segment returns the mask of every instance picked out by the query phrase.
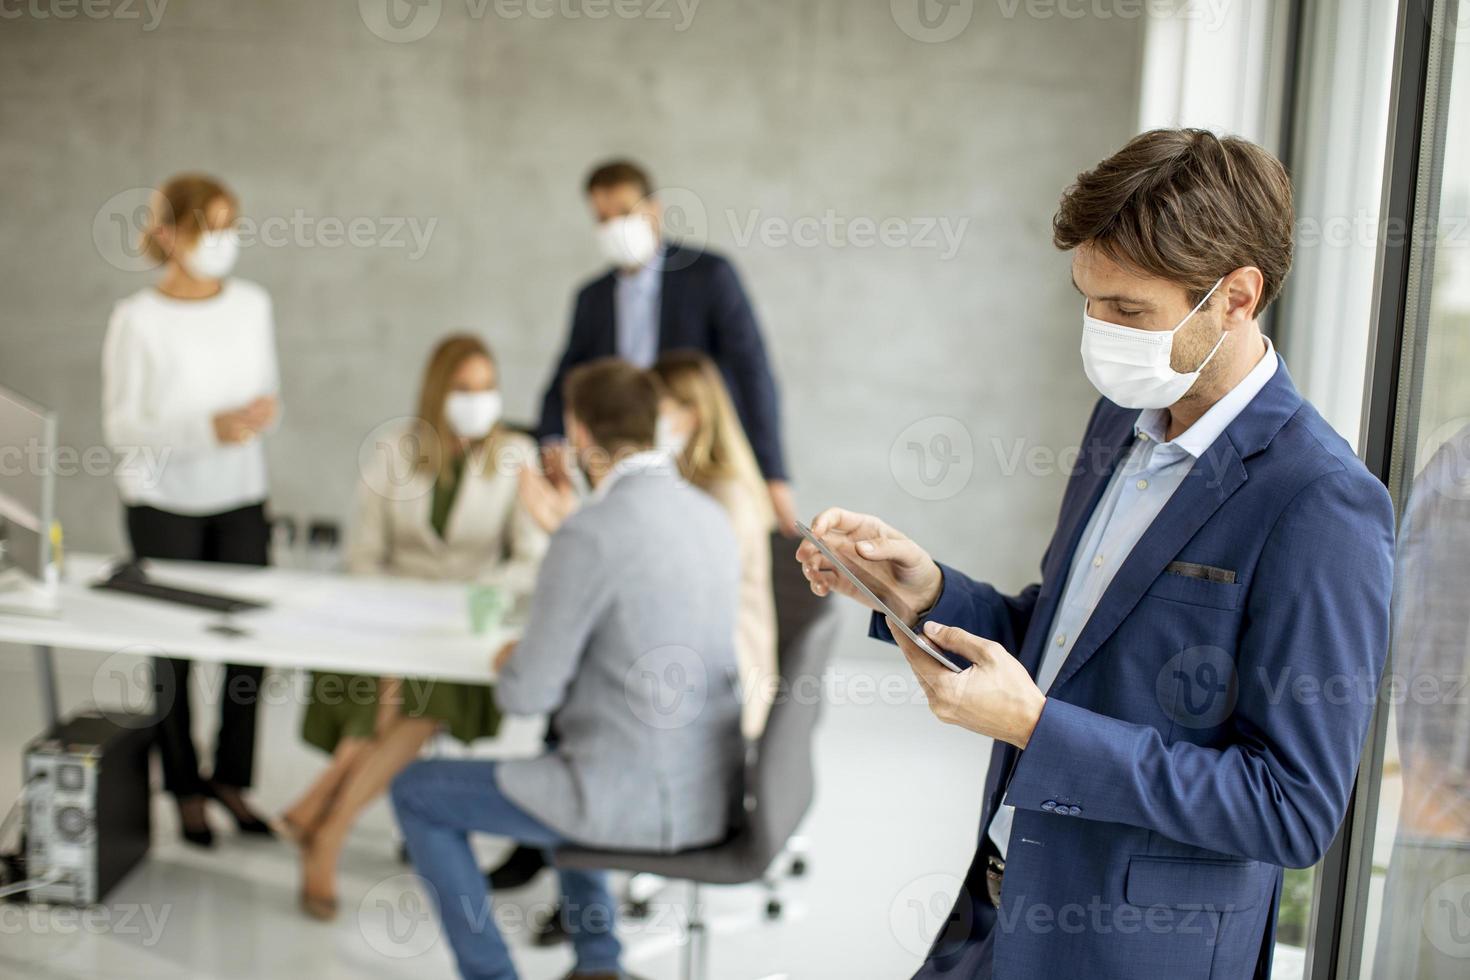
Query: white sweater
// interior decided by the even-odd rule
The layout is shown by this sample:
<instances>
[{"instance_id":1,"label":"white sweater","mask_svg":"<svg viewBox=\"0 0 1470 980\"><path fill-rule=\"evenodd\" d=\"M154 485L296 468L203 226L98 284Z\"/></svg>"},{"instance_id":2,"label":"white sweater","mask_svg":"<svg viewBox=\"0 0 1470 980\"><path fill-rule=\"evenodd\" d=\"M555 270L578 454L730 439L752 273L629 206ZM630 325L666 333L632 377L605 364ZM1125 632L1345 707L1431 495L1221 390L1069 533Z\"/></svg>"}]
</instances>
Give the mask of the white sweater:
<instances>
[{"instance_id":1,"label":"white sweater","mask_svg":"<svg viewBox=\"0 0 1470 980\"><path fill-rule=\"evenodd\" d=\"M103 356L103 417L105 436L114 451L118 483L123 502L193 516L216 514L264 501L268 490L264 450L258 439L239 445L223 445L215 438L213 416L243 407L257 397L277 393L279 385L271 301L264 288L248 281L229 279L215 298L193 301L171 299L150 286L118 302L109 321Z\"/></svg>"}]
</instances>

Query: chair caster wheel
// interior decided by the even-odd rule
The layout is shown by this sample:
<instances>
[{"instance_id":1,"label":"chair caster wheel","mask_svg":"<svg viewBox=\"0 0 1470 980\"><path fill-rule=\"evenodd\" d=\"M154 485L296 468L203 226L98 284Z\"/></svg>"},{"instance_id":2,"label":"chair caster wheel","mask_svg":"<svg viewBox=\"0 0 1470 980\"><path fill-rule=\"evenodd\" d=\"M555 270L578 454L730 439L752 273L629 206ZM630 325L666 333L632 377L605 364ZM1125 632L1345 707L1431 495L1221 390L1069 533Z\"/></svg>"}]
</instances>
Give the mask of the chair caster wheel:
<instances>
[{"instance_id":1,"label":"chair caster wheel","mask_svg":"<svg viewBox=\"0 0 1470 980\"><path fill-rule=\"evenodd\" d=\"M651 910L649 901L636 901L631 903L627 906L626 913L627 918L639 920L646 919L649 915Z\"/></svg>"},{"instance_id":2,"label":"chair caster wheel","mask_svg":"<svg viewBox=\"0 0 1470 980\"><path fill-rule=\"evenodd\" d=\"M790 866L789 872L792 877L800 877L805 875L808 869L806 859L798 857L793 860Z\"/></svg>"},{"instance_id":3,"label":"chair caster wheel","mask_svg":"<svg viewBox=\"0 0 1470 980\"><path fill-rule=\"evenodd\" d=\"M782 903L779 900L773 899L768 901L766 908L766 917L770 920L776 920L781 917L783 909Z\"/></svg>"}]
</instances>

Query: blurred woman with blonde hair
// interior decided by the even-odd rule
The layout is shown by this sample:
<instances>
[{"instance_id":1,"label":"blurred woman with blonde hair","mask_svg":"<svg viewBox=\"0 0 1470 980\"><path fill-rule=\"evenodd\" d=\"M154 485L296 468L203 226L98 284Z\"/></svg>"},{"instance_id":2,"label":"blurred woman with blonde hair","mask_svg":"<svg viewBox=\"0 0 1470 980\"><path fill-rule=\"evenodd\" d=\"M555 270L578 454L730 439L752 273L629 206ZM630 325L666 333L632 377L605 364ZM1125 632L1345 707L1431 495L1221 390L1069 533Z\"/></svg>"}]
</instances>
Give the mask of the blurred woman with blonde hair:
<instances>
[{"instance_id":1,"label":"blurred woman with blonde hair","mask_svg":"<svg viewBox=\"0 0 1470 980\"><path fill-rule=\"evenodd\" d=\"M479 338L461 333L438 343L423 374L416 417L379 444L380 452L363 469L346 555L349 573L457 581L497 591L504 610L532 591L548 538L518 503L519 473L537 457L534 441L503 426L499 375L493 354ZM412 678L383 678L317 673L303 723L303 739L333 756L328 768L281 818L282 827L303 849L302 909L311 917L327 920L336 915L335 874L339 854L358 816L420 752L425 743L441 728L465 744L497 734L500 718L491 687Z\"/></svg>"},{"instance_id":2,"label":"blurred woman with blonde hair","mask_svg":"<svg viewBox=\"0 0 1470 980\"><path fill-rule=\"evenodd\" d=\"M749 740L758 737L764 728L777 683L775 606L771 574L771 535L775 528L775 515L755 458L718 368L708 356L696 351L668 351L651 368L664 387L659 422L659 445L674 454L686 479L715 498L725 508L736 534L742 567L736 645L743 692L742 731Z\"/></svg>"}]
</instances>

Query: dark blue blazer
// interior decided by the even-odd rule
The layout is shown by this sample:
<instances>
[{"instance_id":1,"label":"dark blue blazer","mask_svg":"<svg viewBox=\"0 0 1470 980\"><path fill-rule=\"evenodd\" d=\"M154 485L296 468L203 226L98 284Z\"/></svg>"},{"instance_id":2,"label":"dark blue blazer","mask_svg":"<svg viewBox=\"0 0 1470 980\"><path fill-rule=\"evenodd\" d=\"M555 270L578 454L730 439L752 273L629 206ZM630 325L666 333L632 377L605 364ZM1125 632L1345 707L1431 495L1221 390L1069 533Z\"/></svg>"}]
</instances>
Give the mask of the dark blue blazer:
<instances>
[{"instance_id":1,"label":"dark blue blazer","mask_svg":"<svg viewBox=\"0 0 1470 980\"><path fill-rule=\"evenodd\" d=\"M735 270L726 258L710 252L670 243L666 252L660 299L659 352L690 349L707 353L719 366L763 474L768 479L786 479L780 432L777 390L757 320ZM569 339L544 395L538 434L542 440L563 435L562 384L567 373L580 363L616 354L615 273L611 270L582 287L576 297Z\"/></svg>"},{"instance_id":2,"label":"dark blue blazer","mask_svg":"<svg viewBox=\"0 0 1470 980\"><path fill-rule=\"evenodd\" d=\"M990 753L981 833L1002 797L1016 808L999 912L986 899L984 860L977 854L956 904L918 977L989 977L1020 978L1249 978L1268 975L1283 867L1307 867L1320 860L1343 819L1373 708L1388 643L1394 520L1389 496L1344 442L1295 390L1284 365L1200 459L1125 561L1074 644L1024 753L998 742ZM1102 399L1094 409L1043 565L1041 583L1009 596L945 567L943 595L927 618L995 640L1014 653L1035 677L1080 536L1128 446L1138 414ZM874 635L892 638L875 620Z\"/></svg>"}]
</instances>

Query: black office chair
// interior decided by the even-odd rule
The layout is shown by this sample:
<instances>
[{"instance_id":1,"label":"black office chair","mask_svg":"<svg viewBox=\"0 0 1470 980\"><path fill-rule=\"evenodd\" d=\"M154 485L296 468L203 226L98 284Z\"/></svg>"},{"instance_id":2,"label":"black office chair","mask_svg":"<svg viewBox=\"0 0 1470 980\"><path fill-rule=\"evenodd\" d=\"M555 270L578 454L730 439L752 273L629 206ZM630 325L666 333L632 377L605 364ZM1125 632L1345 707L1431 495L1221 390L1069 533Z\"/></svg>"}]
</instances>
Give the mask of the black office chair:
<instances>
[{"instance_id":1,"label":"black office chair","mask_svg":"<svg viewBox=\"0 0 1470 980\"><path fill-rule=\"evenodd\" d=\"M702 980L707 971L707 944L699 891L701 885L735 885L761 880L768 888L768 907L779 910L773 866L807 812L814 794L813 733L820 714L823 676L838 634L834 605L812 594L793 556L796 544L778 535L773 538L773 576L777 616L777 656L781 687L745 775L745 807L740 825L721 844L668 854L565 848L556 853L555 863L563 868L621 870L690 883L683 973L686 980Z\"/></svg>"}]
</instances>

